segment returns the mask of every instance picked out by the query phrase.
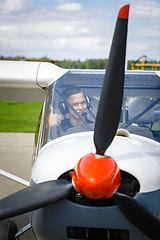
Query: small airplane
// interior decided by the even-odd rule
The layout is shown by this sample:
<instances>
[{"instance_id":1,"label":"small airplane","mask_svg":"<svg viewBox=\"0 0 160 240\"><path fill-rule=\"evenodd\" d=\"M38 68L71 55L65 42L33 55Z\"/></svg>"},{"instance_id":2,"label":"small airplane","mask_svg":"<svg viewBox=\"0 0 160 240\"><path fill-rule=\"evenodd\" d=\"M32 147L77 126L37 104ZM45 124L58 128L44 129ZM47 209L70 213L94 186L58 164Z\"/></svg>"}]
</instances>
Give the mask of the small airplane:
<instances>
[{"instance_id":1,"label":"small airplane","mask_svg":"<svg viewBox=\"0 0 160 240\"><path fill-rule=\"evenodd\" d=\"M125 5L119 11L108 62L106 70L76 70L62 69L50 63L0 61L0 96L2 100L27 101L41 101L44 97L44 102L35 135L35 150L30 182L23 182L27 187L5 198L0 200L0 228L4 227L4 223L9 218L25 213L30 212L31 227L37 239L42 240L86 239L129 240L158 240L160 236L160 72L149 71L125 71L125 57L129 9L129 5ZM20 235L12 233L13 237L0 239L15 239ZM7 175L2 169L0 174ZM15 178L9 174L9 178Z\"/></svg>"}]
</instances>

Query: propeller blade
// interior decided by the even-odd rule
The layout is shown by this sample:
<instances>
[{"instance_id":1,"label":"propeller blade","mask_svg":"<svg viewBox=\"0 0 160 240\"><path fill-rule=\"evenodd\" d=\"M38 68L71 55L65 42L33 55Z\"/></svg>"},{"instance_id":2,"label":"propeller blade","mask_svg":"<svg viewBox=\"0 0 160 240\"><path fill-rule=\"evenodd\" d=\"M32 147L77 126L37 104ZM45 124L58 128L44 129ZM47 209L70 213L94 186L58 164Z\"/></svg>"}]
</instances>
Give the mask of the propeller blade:
<instances>
[{"instance_id":1,"label":"propeller blade","mask_svg":"<svg viewBox=\"0 0 160 240\"><path fill-rule=\"evenodd\" d=\"M101 92L100 100L97 114L94 132L94 141L96 149L96 153L100 155L104 155L104 153L108 147L111 143L115 135L118 125L120 117L121 109L123 94L124 78L125 58L126 47L127 33L128 19L129 9L129 5L125 5L120 9L116 25L114 34L111 48L108 62L105 75Z\"/></svg>"},{"instance_id":2,"label":"propeller blade","mask_svg":"<svg viewBox=\"0 0 160 240\"><path fill-rule=\"evenodd\" d=\"M44 207L57 202L63 199L68 195L72 188L73 188L72 183L62 180L54 180L52 181L44 182L39 184L35 184L29 187L19 191L1 200L0 201L0 221L9 218L28 212Z\"/></svg>"},{"instance_id":3,"label":"propeller blade","mask_svg":"<svg viewBox=\"0 0 160 240\"><path fill-rule=\"evenodd\" d=\"M123 194L118 193L116 192L113 197L122 213L123 213L130 222L134 225L143 233L149 238L153 240L158 240L160 237L160 221L151 213L144 207L138 202L135 199Z\"/></svg>"}]
</instances>

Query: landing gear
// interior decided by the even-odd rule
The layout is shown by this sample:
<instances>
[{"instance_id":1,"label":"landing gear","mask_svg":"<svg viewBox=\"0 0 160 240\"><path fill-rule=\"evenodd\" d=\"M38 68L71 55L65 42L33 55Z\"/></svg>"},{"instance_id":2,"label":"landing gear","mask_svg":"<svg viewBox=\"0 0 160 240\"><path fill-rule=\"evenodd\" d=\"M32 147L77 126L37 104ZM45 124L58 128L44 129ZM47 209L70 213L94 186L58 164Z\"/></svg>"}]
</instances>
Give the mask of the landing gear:
<instances>
[{"instance_id":1,"label":"landing gear","mask_svg":"<svg viewBox=\"0 0 160 240\"><path fill-rule=\"evenodd\" d=\"M17 226L13 220L7 219L8 220L0 221L0 240L15 240L15 235L18 231L18 230Z\"/></svg>"}]
</instances>

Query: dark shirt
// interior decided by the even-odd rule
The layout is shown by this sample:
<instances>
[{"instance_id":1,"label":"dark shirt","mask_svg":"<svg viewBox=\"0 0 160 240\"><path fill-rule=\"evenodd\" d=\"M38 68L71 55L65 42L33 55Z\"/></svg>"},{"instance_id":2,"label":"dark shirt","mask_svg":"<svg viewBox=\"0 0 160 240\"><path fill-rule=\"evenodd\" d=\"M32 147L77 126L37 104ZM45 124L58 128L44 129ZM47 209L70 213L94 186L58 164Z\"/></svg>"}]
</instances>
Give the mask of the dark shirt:
<instances>
[{"instance_id":1,"label":"dark shirt","mask_svg":"<svg viewBox=\"0 0 160 240\"><path fill-rule=\"evenodd\" d=\"M71 131L74 133L75 132L79 132L84 131L82 130L88 131L85 124L79 125L75 127L70 123L69 118L65 119L63 119L60 125L59 130L59 136L60 136L71 133ZM93 122L86 118L85 117L86 122L90 124L91 122L93 125ZM74 130L68 131L70 132L66 131L72 128L74 128ZM67 132L69 133L66 133Z\"/></svg>"},{"instance_id":2,"label":"dark shirt","mask_svg":"<svg viewBox=\"0 0 160 240\"><path fill-rule=\"evenodd\" d=\"M64 132L65 132L70 128L74 127L70 122L68 117L67 119L63 119L61 122L61 127Z\"/></svg>"}]
</instances>

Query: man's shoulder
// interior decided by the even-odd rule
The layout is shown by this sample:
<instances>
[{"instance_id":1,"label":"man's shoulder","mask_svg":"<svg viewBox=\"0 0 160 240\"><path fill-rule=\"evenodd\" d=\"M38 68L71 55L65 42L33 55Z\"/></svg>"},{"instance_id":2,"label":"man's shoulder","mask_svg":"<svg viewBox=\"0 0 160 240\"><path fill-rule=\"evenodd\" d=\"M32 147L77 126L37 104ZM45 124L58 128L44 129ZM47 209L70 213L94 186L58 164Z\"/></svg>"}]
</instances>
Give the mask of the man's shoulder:
<instances>
[{"instance_id":1,"label":"man's shoulder","mask_svg":"<svg viewBox=\"0 0 160 240\"><path fill-rule=\"evenodd\" d=\"M63 119L61 122L61 126L64 131L65 131L69 128L73 127L70 122L68 117L67 119Z\"/></svg>"}]
</instances>

